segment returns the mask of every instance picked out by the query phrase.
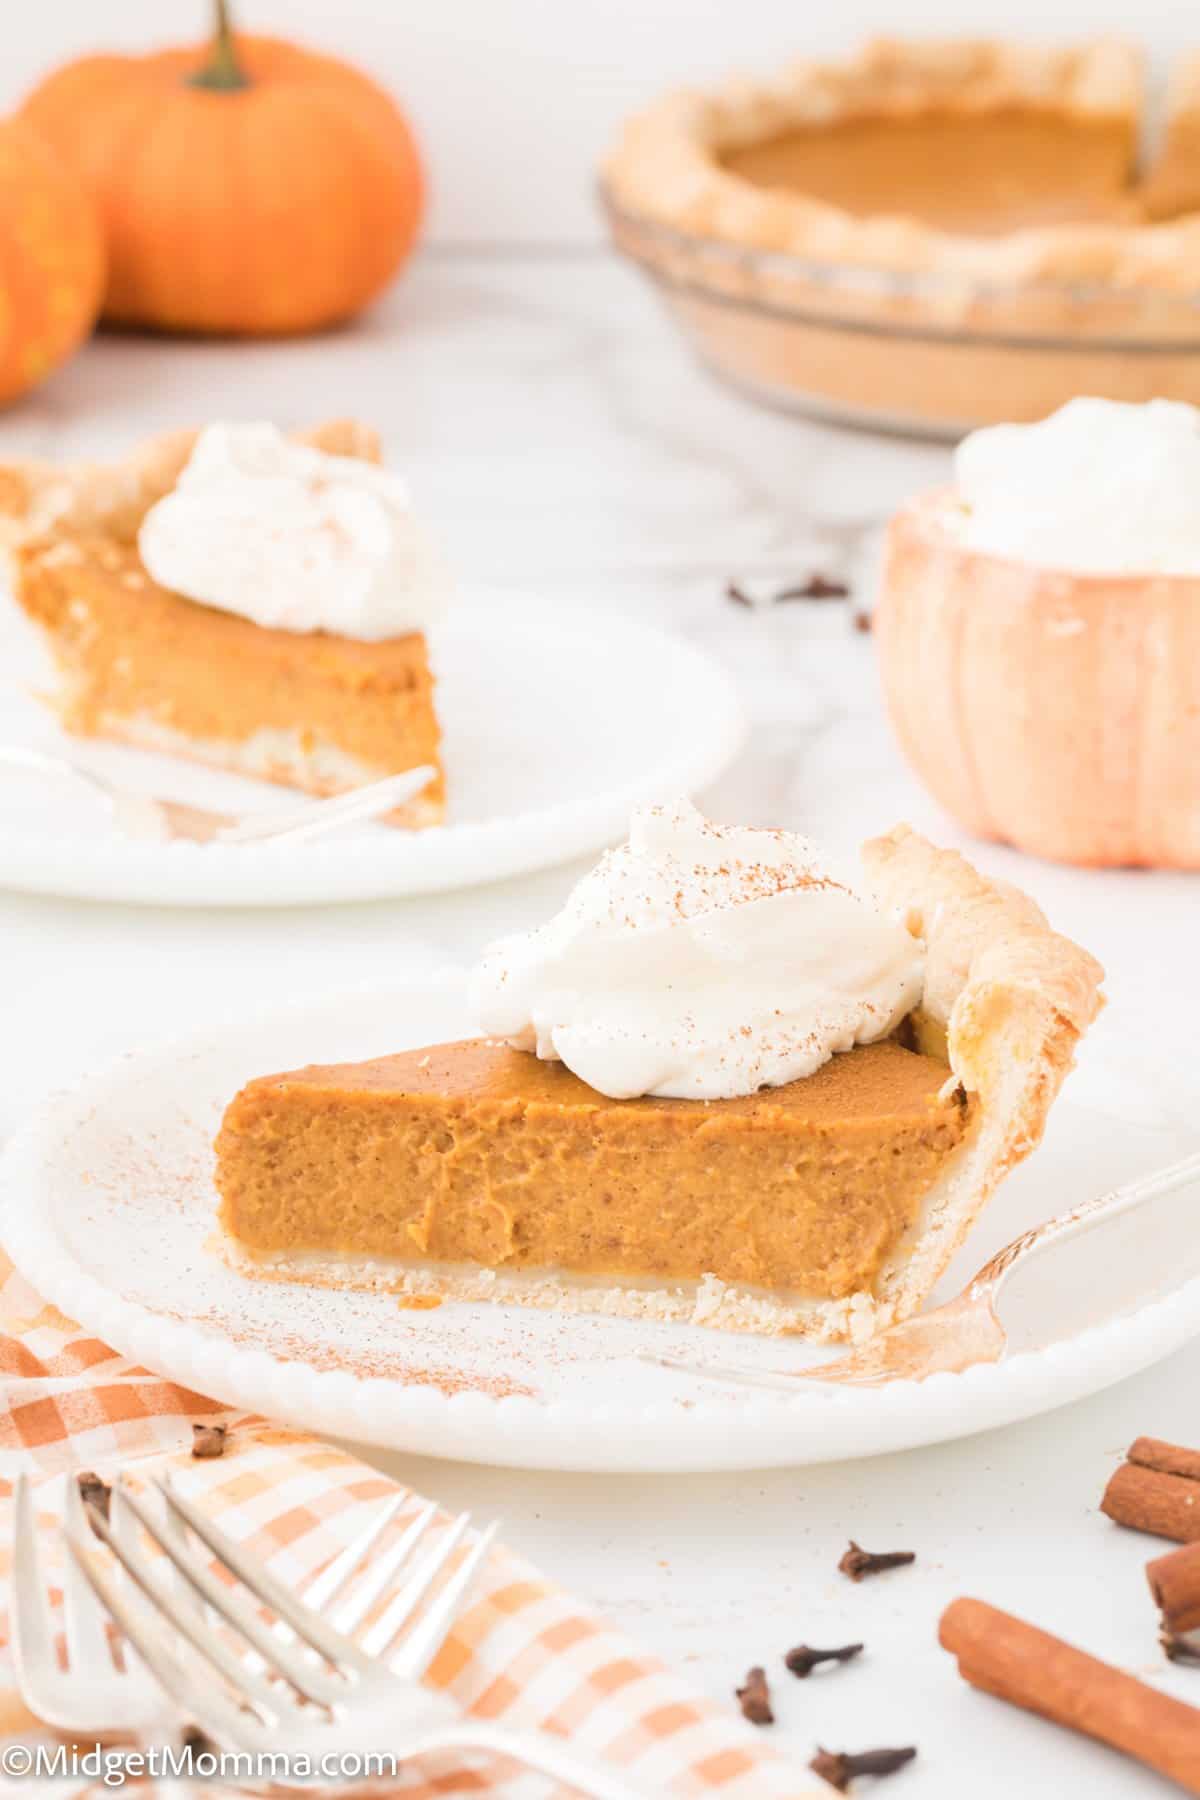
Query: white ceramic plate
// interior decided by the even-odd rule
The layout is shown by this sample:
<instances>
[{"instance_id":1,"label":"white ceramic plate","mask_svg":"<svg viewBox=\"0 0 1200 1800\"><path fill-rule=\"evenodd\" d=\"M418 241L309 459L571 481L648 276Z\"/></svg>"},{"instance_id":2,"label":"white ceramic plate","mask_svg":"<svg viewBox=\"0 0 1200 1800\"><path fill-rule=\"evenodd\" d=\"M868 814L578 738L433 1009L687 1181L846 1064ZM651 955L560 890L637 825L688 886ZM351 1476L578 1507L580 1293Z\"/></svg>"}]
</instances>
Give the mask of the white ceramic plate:
<instances>
[{"instance_id":1,"label":"white ceramic plate","mask_svg":"<svg viewBox=\"0 0 1200 1800\"><path fill-rule=\"evenodd\" d=\"M71 786L0 768L0 886L98 899L163 904L271 905L376 898L466 886L546 867L619 840L635 805L698 790L718 775L739 751L744 729L738 701L725 675L702 653L652 628L599 613L580 615L496 593L484 603L462 604L431 637L450 798L446 825L414 833L367 825L321 842L259 847L140 842L115 835L94 799ZM286 790L194 767L181 760L68 739L29 691L49 680L39 645L15 610L0 606L0 739L57 751L133 787L225 812L245 813L288 805Z\"/></svg>"},{"instance_id":2,"label":"white ceramic plate","mask_svg":"<svg viewBox=\"0 0 1200 1800\"><path fill-rule=\"evenodd\" d=\"M463 1304L414 1313L387 1295L350 1294L250 1279L229 1270L208 1247L214 1220L211 1143L225 1104L246 1078L308 1061L359 1058L470 1032L460 973L444 970L381 993L347 992L233 1030L221 1038L131 1056L49 1107L12 1142L0 1167L0 1230L10 1256L44 1295L120 1351L190 1387L321 1432L398 1449L507 1465L602 1470L700 1470L794 1464L876 1453L954 1437L1035 1414L1103 1387L1164 1355L1200 1331L1200 1282L1062 1337L1061 1276L1022 1331L1023 1350L994 1366L867 1390L799 1386L795 1394L748 1392L634 1363L635 1350L666 1348L771 1369L799 1368L830 1354L789 1340L757 1340L694 1328ZM1063 1101L1039 1154L1006 1185L945 1285L954 1292L987 1255L1029 1224L1177 1154L1180 1147L1116 1102L1102 1072L1095 1107Z\"/></svg>"}]
</instances>

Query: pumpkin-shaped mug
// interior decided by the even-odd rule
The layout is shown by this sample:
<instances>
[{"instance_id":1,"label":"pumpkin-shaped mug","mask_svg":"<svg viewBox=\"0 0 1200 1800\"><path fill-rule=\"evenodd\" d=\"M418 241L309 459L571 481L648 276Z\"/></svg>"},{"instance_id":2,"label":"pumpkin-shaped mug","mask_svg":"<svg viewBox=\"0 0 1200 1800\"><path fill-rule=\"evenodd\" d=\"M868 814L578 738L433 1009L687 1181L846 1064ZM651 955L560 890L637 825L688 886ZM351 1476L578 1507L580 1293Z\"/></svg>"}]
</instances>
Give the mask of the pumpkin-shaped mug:
<instances>
[{"instance_id":1,"label":"pumpkin-shaped mug","mask_svg":"<svg viewBox=\"0 0 1200 1800\"><path fill-rule=\"evenodd\" d=\"M1043 424L979 433L959 449L959 486L921 496L902 508L889 527L875 632L886 703L901 749L932 795L971 832L1045 857L1079 865L1200 868L1200 503L1200 412L1165 401L1121 408L1110 402L1077 401ZM1009 484L995 498L996 457Z\"/></svg>"}]
</instances>

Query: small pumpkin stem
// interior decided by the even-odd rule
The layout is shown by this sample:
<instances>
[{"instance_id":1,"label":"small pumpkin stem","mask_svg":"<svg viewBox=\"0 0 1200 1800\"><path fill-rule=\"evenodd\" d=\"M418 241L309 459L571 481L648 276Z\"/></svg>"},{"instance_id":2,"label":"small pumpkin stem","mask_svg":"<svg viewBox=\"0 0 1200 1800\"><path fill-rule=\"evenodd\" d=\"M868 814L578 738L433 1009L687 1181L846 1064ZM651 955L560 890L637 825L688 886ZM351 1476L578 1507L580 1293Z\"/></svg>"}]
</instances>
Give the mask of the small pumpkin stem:
<instances>
[{"instance_id":1,"label":"small pumpkin stem","mask_svg":"<svg viewBox=\"0 0 1200 1800\"><path fill-rule=\"evenodd\" d=\"M214 31L209 61L189 78L189 85L220 91L233 91L248 87L249 81L240 64L236 52L228 0L214 0Z\"/></svg>"}]
</instances>

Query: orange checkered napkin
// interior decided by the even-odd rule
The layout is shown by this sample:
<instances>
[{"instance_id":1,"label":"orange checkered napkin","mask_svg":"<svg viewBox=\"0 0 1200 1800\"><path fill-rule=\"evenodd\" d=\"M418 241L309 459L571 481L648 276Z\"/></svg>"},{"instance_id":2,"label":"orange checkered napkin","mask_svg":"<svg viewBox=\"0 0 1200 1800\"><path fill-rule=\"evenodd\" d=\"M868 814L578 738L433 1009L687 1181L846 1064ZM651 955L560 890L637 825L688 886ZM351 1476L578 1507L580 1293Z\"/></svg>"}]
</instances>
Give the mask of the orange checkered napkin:
<instances>
[{"instance_id":1,"label":"orange checkered napkin","mask_svg":"<svg viewBox=\"0 0 1200 1800\"><path fill-rule=\"evenodd\" d=\"M45 1566L53 1573L64 1472L90 1467L106 1478L133 1465L137 1474L172 1466L179 1481L280 1577L297 1585L324 1564L360 1530L394 1484L341 1451L301 1434L235 1415L130 1363L44 1302L0 1255L0 1576L5 1594L11 1555L12 1479L22 1471L44 1478L38 1495ZM719 1800L800 1800L813 1794L812 1778L788 1766L761 1732L700 1694L514 1555L497 1548L487 1563L466 1610L432 1666L428 1679L479 1718L559 1733L584 1752L610 1759L647 1798L719 1796ZM547 1795L547 1784L493 1761L452 1768L444 1760L414 1769L401 1792L412 1800L455 1794ZM0 1615L0 1738L34 1729L14 1694ZM228 1448L219 1461L190 1458L193 1421L223 1419L231 1425ZM414 1494L406 1517L422 1505Z\"/></svg>"}]
</instances>

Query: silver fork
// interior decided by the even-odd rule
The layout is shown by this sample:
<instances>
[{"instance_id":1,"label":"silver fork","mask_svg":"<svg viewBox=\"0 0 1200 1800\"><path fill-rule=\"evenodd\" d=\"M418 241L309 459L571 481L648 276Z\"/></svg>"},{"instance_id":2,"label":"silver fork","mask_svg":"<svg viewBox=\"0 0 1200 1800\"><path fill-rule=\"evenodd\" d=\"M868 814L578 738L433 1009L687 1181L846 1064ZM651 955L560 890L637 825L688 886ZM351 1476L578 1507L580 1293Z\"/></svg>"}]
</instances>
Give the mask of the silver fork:
<instances>
[{"instance_id":1,"label":"silver fork","mask_svg":"<svg viewBox=\"0 0 1200 1800\"><path fill-rule=\"evenodd\" d=\"M62 1573L67 1667L61 1667L56 1652L54 1625L39 1564L32 1491L27 1478L19 1477L15 1490L11 1627L11 1644L18 1689L30 1710L52 1727L98 1741L116 1738L135 1739L165 1725L169 1710L161 1689L126 1646L121 1667L114 1661L103 1612L74 1560L69 1560ZM87 1532L86 1515L76 1476L66 1477L65 1527L82 1538Z\"/></svg>"},{"instance_id":2,"label":"silver fork","mask_svg":"<svg viewBox=\"0 0 1200 1800\"><path fill-rule=\"evenodd\" d=\"M375 818L407 802L435 777L433 766L423 765L334 796L314 800L285 810L236 817L126 788L64 757L17 745L0 745L0 765L67 779L86 787L104 803L115 826L127 836L156 841L183 839L199 843L248 844L312 839L343 825Z\"/></svg>"},{"instance_id":3,"label":"silver fork","mask_svg":"<svg viewBox=\"0 0 1200 1800\"><path fill-rule=\"evenodd\" d=\"M447 1529L433 1549L427 1547L435 1509L430 1503L371 1561L369 1555L401 1502L393 1500L300 1598L264 1568L175 1487L158 1481L163 1510L158 1516L123 1482L113 1487L111 1526L96 1517L92 1525L141 1594L141 1605L117 1584L90 1535L77 1523L66 1527L67 1548L100 1602L173 1701L219 1750L235 1754L300 1756L375 1755L402 1761L451 1750L497 1754L570 1784L591 1800L639 1800L633 1789L604 1770L562 1748L548 1735L495 1726L460 1713L449 1699L419 1681L449 1633L498 1527L491 1525L450 1570L448 1565L470 1522L464 1513ZM140 1538L144 1532L165 1555L191 1594L164 1581ZM253 1597L254 1605L212 1572L212 1558ZM192 1533L211 1555L198 1555L186 1535ZM437 1593L429 1598L444 1569L448 1571ZM285 1775L281 1785L307 1785ZM141 1532L121 1523L129 1516Z\"/></svg>"},{"instance_id":4,"label":"silver fork","mask_svg":"<svg viewBox=\"0 0 1200 1800\"><path fill-rule=\"evenodd\" d=\"M960 1373L975 1364L1000 1361L1010 1340L996 1307L1003 1289L1010 1302L1022 1281L1045 1254L1095 1231L1110 1236L1108 1260L1132 1297L1136 1290L1145 1297L1162 1291L1165 1266L1167 1288L1180 1285L1197 1271L1197 1256L1188 1261L1187 1248L1195 1243L1194 1203L1189 1200L1186 1218L1155 1229L1148 1218L1152 1203L1200 1183L1200 1153L1195 1153L1026 1231L990 1258L955 1299L880 1332L863 1347L833 1361L791 1371L769 1371L648 1352L639 1352L637 1360L674 1371L748 1387L794 1392L798 1381L877 1387L900 1379L919 1380L938 1372ZM1144 1261L1147 1242L1151 1251L1149 1265ZM1095 1309L1096 1289L1089 1288Z\"/></svg>"}]
</instances>

